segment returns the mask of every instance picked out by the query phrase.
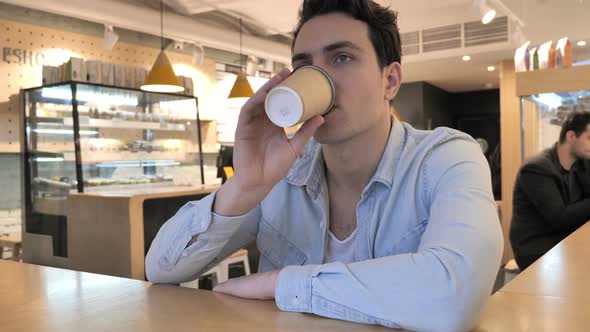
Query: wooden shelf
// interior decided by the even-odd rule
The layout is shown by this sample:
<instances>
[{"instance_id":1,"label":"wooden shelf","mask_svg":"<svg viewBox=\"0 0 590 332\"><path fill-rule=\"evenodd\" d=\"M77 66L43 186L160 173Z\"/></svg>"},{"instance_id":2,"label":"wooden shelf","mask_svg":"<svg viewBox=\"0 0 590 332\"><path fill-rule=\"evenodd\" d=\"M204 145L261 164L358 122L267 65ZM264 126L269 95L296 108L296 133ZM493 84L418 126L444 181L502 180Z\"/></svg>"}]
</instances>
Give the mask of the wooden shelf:
<instances>
[{"instance_id":1,"label":"wooden shelf","mask_svg":"<svg viewBox=\"0 0 590 332\"><path fill-rule=\"evenodd\" d=\"M80 116L80 128L108 128L131 129L145 129L165 131L186 131L186 124L152 122L115 119L95 119L84 116ZM29 121L36 124L43 123L62 124L66 126L73 127L73 119L69 117L65 118L55 117L30 117ZM210 123L214 121L209 119L201 119L200 121L204 123Z\"/></svg>"},{"instance_id":2,"label":"wooden shelf","mask_svg":"<svg viewBox=\"0 0 590 332\"><path fill-rule=\"evenodd\" d=\"M155 151L150 153L141 151L137 152L119 151L121 152L95 152L89 151L82 153L82 163L85 165L106 162L124 161L145 160L168 160L182 162L188 161L187 154L183 152L159 152ZM75 161L75 156L73 152L64 153L64 159L68 161Z\"/></svg>"},{"instance_id":3,"label":"wooden shelf","mask_svg":"<svg viewBox=\"0 0 590 332\"><path fill-rule=\"evenodd\" d=\"M535 94L565 92L577 91L590 89L590 65L565 68L559 68L516 73L516 92L517 96L526 96Z\"/></svg>"},{"instance_id":4,"label":"wooden shelf","mask_svg":"<svg viewBox=\"0 0 590 332\"><path fill-rule=\"evenodd\" d=\"M111 152L88 151L82 153L82 161L84 165L106 162L127 161L156 160L165 160L176 161L181 163L193 161L195 157L198 157L198 151L182 152L160 152L156 151L152 152L144 152L146 151L135 152L123 151ZM46 149L42 151L36 151L30 152L32 156L49 157L63 157L64 161L73 162L75 161L75 153L72 151L51 151ZM217 154L219 151L203 151L203 154Z\"/></svg>"},{"instance_id":5,"label":"wooden shelf","mask_svg":"<svg viewBox=\"0 0 590 332\"><path fill-rule=\"evenodd\" d=\"M131 129L153 130L172 131L186 131L186 125L182 124L161 123L153 122L133 121L117 119L94 119L86 117L80 117L80 128L108 128ZM73 126L73 119L69 118L64 118L64 125L69 126Z\"/></svg>"}]
</instances>

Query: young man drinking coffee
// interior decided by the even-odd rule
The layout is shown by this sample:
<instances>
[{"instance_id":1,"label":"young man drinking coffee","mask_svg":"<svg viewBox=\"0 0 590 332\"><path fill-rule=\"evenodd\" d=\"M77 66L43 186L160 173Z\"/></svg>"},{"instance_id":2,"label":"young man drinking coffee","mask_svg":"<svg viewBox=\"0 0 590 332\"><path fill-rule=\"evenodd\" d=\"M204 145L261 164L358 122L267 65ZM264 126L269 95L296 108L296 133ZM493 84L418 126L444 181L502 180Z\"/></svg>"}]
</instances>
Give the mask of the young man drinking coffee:
<instances>
[{"instance_id":1,"label":"young man drinking coffee","mask_svg":"<svg viewBox=\"0 0 590 332\"><path fill-rule=\"evenodd\" d=\"M467 135L444 127L429 131L419 131L393 118L389 111L389 104L401 85L401 49L396 14L370 0L312 0L303 2L293 41L293 66L314 65L323 69L335 81L335 105L328 114L309 119L290 140L283 129L272 124L265 113L264 102L268 91L288 76L288 71L281 72L256 93L242 108L236 133L234 152L235 175L216 192L199 201L188 203L161 228L146 257L147 279L157 283L177 283L193 280L235 251L255 241L261 253L258 274L230 280L217 286L214 291L252 299L274 299L280 310L310 313L333 318L414 330L459 331L474 325L490 293L499 267L503 244L487 163L477 143Z\"/></svg>"}]
</instances>

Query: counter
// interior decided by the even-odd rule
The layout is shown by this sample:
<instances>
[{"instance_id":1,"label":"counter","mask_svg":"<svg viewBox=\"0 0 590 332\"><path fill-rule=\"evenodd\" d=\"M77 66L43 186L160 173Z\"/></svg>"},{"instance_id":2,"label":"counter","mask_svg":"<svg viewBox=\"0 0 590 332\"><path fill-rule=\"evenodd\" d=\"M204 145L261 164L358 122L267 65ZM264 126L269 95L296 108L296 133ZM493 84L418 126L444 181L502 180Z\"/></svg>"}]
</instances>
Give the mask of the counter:
<instances>
[{"instance_id":1,"label":"counter","mask_svg":"<svg viewBox=\"0 0 590 332\"><path fill-rule=\"evenodd\" d=\"M179 187L169 187L134 190L103 191L95 193L71 194L68 199L67 213L68 227L67 231L68 245L68 269L145 280L145 255L153 238L162 224L173 215L186 202L200 199L217 189L217 186Z\"/></svg>"}]
</instances>

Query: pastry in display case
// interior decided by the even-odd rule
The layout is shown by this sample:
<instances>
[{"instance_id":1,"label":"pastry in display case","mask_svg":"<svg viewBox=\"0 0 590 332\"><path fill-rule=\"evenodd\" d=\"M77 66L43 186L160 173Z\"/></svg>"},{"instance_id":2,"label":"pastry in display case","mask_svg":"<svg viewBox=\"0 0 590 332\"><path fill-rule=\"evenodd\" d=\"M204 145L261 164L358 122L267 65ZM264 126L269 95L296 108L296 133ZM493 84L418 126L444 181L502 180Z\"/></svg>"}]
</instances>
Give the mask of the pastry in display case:
<instances>
[{"instance_id":1,"label":"pastry in display case","mask_svg":"<svg viewBox=\"0 0 590 332\"><path fill-rule=\"evenodd\" d=\"M63 238L66 232L67 198L73 192L86 193L146 190L153 188L181 186L194 186L204 184L202 143L197 98L186 95L148 92L135 89L115 87L90 83L66 82L23 90L25 142L24 147L26 232L53 235L54 255L67 257L66 242Z\"/></svg>"}]
</instances>

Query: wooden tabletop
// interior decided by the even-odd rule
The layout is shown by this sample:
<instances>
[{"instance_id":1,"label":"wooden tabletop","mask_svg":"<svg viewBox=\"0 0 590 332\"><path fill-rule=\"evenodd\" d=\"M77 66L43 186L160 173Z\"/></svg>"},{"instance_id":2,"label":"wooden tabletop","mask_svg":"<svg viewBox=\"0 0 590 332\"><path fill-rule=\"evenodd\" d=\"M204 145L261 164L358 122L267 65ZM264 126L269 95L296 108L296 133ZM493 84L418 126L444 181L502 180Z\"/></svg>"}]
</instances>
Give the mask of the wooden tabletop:
<instances>
[{"instance_id":1,"label":"wooden tabletop","mask_svg":"<svg viewBox=\"0 0 590 332\"><path fill-rule=\"evenodd\" d=\"M551 250L544 256L521 273L499 291L493 295L484 312L483 318L476 331L486 332L497 331L581 331L590 331L590 221Z\"/></svg>"},{"instance_id":2,"label":"wooden tabletop","mask_svg":"<svg viewBox=\"0 0 590 332\"><path fill-rule=\"evenodd\" d=\"M280 312L273 301L257 301L241 299L205 291L173 286L155 285L141 281L25 264L0 260L0 331L217 331L392 331L384 327L369 326L329 319L307 314ZM590 223L588 223L519 275L492 297L484 311L483 317L474 332L560 331L589 331L590 324L590 246L584 244L590 241Z\"/></svg>"},{"instance_id":3,"label":"wooden tabletop","mask_svg":"<svg viewBox=\"0 0 590 332\"><path fill-rule=\"evenodd\" d=\"M356 331L391 331L390 329L329 319L307 314L281 312L272 301L260 301L246 300L202 290L162 285L155 285L141 281L5 261L0 261L0 331L58 331L62 332L125 331L232 331L319 331L333 332Z\"/></svg>"}]
</instances>

